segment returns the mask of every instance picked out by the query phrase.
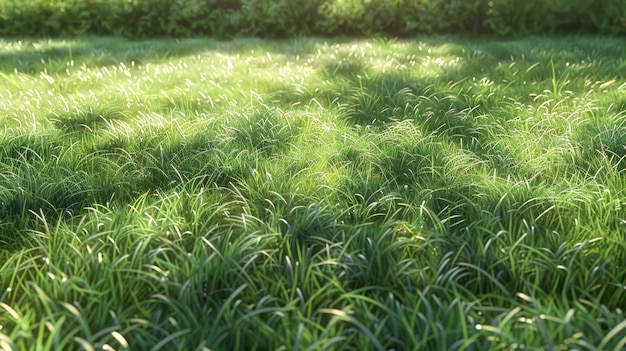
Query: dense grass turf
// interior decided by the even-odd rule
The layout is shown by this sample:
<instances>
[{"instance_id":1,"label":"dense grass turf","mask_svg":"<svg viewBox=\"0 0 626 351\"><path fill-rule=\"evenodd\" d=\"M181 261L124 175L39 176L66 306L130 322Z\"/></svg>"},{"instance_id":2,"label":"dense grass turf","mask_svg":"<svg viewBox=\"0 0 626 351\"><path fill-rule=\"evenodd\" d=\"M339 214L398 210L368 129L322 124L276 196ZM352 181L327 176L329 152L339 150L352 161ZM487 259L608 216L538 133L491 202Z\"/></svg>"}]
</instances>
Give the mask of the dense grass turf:
<instances>
[{"instance_id":1,"label":"dense grass turf","mask_svg":"<svg viewBox=\"0 0 626 351\"><path fill-rule=\"evenodd\" d=\"M299 39L282 41L153 40L137 42L106 38L0 41L0 120L4 131L0 145L0 350L54 349L117 350L321 349L470 350L533 349L623 350L626 346L626 44L623 39L592 37L534 37L510 41L442 37L408 41Z\"/></svg>"}]
</instances>

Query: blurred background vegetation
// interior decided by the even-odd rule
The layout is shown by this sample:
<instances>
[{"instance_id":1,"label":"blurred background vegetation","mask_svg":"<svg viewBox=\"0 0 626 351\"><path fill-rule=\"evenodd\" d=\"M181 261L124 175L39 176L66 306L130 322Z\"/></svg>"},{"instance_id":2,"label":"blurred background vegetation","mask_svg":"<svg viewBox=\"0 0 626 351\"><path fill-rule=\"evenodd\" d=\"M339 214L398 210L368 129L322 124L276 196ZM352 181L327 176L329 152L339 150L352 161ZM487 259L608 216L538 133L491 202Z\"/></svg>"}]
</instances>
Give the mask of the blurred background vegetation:
<instances>
[{"instance_id":1,"label":"blurred background vegetation","mask_svg":"<svg viewBox=\"0 0 626 351\"><path fill-rule=\"evenodd\" d=\"M0 36L54 36L113 35L131 38L142 38L160 36L189 37L206 35L225 38L241 36L286 37L310 35L321 36L347 35L354 36L406 36L439 33L478 33L511 36L546 33L590 33L621 35L626 34L626 1L622 0L0 0Z\"/></svg>"}]
</instances>

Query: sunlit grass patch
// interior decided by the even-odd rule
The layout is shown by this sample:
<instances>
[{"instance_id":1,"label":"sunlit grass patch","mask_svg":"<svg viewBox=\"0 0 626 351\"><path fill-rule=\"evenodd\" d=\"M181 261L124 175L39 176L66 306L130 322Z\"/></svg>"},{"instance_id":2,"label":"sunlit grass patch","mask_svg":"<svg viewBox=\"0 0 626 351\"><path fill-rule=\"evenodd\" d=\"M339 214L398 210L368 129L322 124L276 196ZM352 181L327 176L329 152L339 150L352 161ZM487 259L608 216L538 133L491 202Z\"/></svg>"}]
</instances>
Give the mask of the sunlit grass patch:
<instances>
[{"instance_id":1,"label":"sunlit grass patch","mask_svg":"<svg viewBox=\"0 0 626 351\"><path fill-rule=\"evenodd\" d=\"M209 39L131 41L96 37L84 39L0 41L0 125L4 131L0 142L0 349L424 349L431 350L544 349L619 350L626 344L625 304L626 224L626 150L624 50L620 39L592 37L538 37L514 39L436 37L411 40L302 38L283 41L248 39L221 41Z\"/></svg>"}]
</instances>

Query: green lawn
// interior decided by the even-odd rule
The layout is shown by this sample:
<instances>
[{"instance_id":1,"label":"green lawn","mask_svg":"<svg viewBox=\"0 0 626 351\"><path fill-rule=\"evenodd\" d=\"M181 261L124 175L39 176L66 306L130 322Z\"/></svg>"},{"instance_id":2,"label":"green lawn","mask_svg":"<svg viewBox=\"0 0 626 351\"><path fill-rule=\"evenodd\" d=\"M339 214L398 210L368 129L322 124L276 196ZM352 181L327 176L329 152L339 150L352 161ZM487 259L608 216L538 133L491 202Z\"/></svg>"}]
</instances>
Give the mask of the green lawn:
<instances>
[{"instance_id":1,"label":"green lawn","mask_svg":"<svg viewBox=\"0 0 626 351\"><path fill-rule=\"evenodd\" d=\"M221 41L206 39L133 41L109 38L65 40L0 40L0 235L0 350L324 350L566 350L624 350L626 341L626 39L570 36L515 39L436 37L409 40L304 38L279 41L248 39Z\"/></svg>"}]
</instances>

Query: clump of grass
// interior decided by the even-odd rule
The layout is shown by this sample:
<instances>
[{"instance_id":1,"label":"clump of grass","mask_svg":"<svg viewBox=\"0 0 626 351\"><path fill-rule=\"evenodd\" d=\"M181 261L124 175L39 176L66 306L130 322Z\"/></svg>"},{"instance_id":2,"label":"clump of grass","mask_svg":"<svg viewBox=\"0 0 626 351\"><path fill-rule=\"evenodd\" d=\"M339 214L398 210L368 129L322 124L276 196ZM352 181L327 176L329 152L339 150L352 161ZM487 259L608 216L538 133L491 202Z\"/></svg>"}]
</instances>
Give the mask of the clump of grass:
<instances>
[{"instance_id":1,"label":"clump of grass","mask_svg":"<svg viewBox=\"0 0 626 351\"><path fill-rule=\"evenodd\" d=\"M500 40L436 37L419 40L338 40L300 39L277 41L242 39L226 42L205 39L133 41L109 38L1 41L0 90L1 123L5 131L0 142L0 349L396 349L471 350L532 348L539 349L620 350L626 345L623 307L626 303L625 249L624 116L623 53L616 38L583 37Z\"/></svg>"}]
</instances>

